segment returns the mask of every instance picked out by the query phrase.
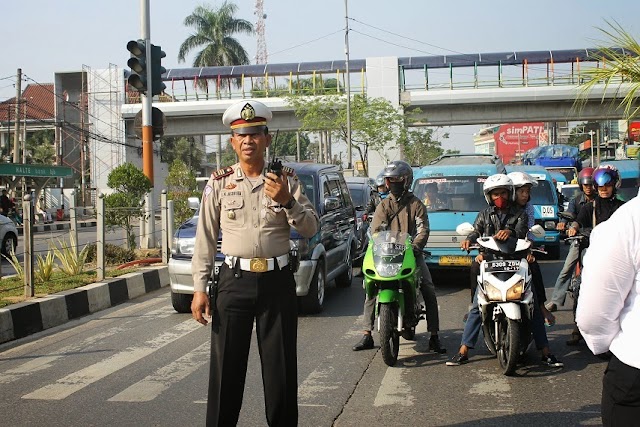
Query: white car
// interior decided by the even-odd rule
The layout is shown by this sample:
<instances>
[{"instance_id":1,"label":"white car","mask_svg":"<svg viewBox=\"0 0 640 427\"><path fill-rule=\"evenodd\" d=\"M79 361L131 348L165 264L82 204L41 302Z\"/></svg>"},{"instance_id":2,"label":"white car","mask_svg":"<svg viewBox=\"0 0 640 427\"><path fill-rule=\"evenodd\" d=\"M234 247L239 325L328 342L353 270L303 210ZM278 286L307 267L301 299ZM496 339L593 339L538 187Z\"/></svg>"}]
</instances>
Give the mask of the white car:
<instances>
[{"instance_id":1,"label":"white car","mask_svg":"<svg viewBox=\"0 0 640 427\"><path fill-rule=\"evenodd\" d=\"M0 236L1 242L0 251L3 255L8 256L11 252L15 252L17 247L18 237L18 231L13 221L3 215L0 215Z\"/></svg>"}]
</instances>

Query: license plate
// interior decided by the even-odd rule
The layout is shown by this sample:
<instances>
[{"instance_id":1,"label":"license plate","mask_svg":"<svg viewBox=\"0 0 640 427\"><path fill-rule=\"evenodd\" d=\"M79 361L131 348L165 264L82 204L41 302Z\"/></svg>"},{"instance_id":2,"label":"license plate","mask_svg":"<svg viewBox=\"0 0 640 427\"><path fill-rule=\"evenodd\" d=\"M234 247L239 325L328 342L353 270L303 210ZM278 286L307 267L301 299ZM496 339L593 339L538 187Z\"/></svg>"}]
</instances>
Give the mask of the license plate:
<instances>
[{"instance_id":1,"label":"license plate","mask_svg":"<svg viewBox=\"0 0 640 427\"><path fill-rule=\"evenodd\" d=\"M498 261L488 261L484 271L491 272L514 272L519 270L520 266L520 260L502 260Z\"/></svg>"},{"instance_id":2,"label":"license plate","mask_svg":"<svg viewBox=\"0 0 640 427\"><path fill-rule=\"evenodd\" d=\"M439 259L439 265L446 266L471 266L472 262L472 258L465 256L441 256Z\"/></svg>"}]
</instances>

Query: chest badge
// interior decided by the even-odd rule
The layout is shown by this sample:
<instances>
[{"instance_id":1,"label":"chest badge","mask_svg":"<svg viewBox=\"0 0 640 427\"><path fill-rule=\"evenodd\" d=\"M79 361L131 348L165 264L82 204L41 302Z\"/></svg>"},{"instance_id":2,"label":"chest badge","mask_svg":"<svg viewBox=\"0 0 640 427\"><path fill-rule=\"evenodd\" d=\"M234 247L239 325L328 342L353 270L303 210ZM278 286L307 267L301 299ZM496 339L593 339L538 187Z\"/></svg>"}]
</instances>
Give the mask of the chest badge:
<instances>
[{"instance_id":1,"label":"chest badge","mask_svg":"<svg viewBox=\"0 0 640 427\"><path fill-rule=\"evenodd\" d=\"M233 220L236 218L236 215L234 210L229 210L227 214L228 218L228 219Z\"/></svg>"},{"instance_id":2,"label":"chest badge","mask_svg":"<svg viewBox=\"0 0 640 427\"><path fill-rule=\"evenodd\" d=\"M227 184L224 188L228 190L230 190L236 188L236 184L232 183L228 183L230 184Z\"/></svg>"}]
</instances>

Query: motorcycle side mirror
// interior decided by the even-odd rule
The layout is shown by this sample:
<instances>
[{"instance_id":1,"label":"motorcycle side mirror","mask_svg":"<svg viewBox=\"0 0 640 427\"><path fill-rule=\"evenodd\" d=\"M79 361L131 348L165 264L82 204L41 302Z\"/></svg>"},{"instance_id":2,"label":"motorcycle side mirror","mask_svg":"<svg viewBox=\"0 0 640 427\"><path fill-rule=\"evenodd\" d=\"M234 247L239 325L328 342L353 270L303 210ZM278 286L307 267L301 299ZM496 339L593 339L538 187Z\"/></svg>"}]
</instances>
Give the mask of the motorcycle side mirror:
<instances>
[{"instance_id":1,"label":"motorcycle side mirror","mask_svg":"<svg viewBox=\"0 0 640 427\"><path fill-rule=\"evenodd\" d=\"M456 231L458 235L466 236L470 234L470 233L474 231L474 229L473 225L467 222L459 224L456 228Z\"/></svg>"},{"instance_id":2,"label":"motorcycle side mirror","mask_svg":"<svg viewBox=\"0 0 640 427\"><path fill-rule=\"evenodd\" d=\"M537 224L530 229L530 232L537 238L542 238L544 237L546 233L543 227Z\"/></svg>"}]
</instances>

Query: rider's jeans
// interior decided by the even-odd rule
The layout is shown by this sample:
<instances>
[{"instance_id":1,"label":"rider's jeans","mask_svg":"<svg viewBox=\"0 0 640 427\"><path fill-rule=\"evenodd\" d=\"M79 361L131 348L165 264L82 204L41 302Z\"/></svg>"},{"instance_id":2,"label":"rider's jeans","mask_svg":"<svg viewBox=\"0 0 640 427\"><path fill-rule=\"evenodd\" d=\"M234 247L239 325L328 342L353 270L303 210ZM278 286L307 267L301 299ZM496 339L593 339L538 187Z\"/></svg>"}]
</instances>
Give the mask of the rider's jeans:
<instances>
[{"instance_id":1,"label":"rider's jeans","mask_svg":"<svg viewBox=\"0 0 640 427\"><path fill-rule=\"evenodd\" d=\"M462 336L461 344L470 348L474 348L479 336L482 324L481 315L478 306L478 289L476 288L472 303L472 307L469 313Z\"/></svg>"},{"instance_id":2,"label":"rider's jeans","mask_svg":"<svg viewBox=\"0 0 640 427\"><path fill-rule=\"evenodd\" d=\"M549 345L544 323L545 321L540 306L537 301L534 301L533 319L531 324L532 332L535 343L538 350L541 350Z\"/></svg>"},{"instance_id":3,"label":"rider's jeans","mask_svg":"<svg viewBox=\"0 0 640 427\"><path fill-rule=\"evenodd\" d=\"M580 251L579 245L573 244L572 242L563 267L560 273L555 284L551 302L555 304L559 307L564 305L567 291L569 287L574 270L579 259Z\"/></svg>"}]
</instances>

